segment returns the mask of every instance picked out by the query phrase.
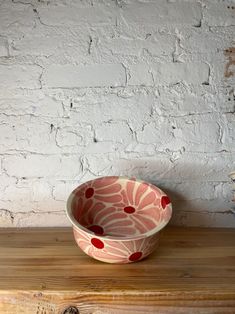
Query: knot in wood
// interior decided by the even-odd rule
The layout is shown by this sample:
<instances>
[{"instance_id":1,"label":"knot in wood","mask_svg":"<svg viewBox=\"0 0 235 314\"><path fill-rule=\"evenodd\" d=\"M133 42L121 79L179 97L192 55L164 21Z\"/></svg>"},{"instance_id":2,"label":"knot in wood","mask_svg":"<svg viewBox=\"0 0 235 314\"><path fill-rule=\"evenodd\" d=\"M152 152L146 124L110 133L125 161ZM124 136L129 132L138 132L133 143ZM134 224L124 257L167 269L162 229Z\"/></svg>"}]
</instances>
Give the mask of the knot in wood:
<instances>
[{"instance_id":1,"label":"knot in wood","mask_svg":"<svg viewBox=\"0 0 235 314\"><path fill-rule=\"evenodd\" d=\"M70 306L64 310L63 314L79 314L79 309L78 311L77 307L73 306Z\"/></svg>"}]
</instances>

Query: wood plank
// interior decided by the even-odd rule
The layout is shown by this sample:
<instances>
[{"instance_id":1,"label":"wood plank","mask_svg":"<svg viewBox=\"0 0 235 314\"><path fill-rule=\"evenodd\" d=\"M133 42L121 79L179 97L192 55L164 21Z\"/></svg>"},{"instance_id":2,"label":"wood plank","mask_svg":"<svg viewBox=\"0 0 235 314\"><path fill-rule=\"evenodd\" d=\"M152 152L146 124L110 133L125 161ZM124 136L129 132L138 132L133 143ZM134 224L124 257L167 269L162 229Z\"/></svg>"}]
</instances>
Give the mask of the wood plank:
<instances>
[{"instance_id":1,"label":"wood plank","mask_svg":"<svg viewBox=\"0 0 235 314\"><path fill-rule=\"evenodd\" d=\"M160 247L148 258L137 263L122 265L112 265L96 261L85 255L77 246L73 238L72 230L68 228L0 229L0 313L63 313L68 306L76 306L81 313L196 313L235 313L235 229L182 228L170 227L164 229L161 235Z\"/></svg>"}]
</instances>

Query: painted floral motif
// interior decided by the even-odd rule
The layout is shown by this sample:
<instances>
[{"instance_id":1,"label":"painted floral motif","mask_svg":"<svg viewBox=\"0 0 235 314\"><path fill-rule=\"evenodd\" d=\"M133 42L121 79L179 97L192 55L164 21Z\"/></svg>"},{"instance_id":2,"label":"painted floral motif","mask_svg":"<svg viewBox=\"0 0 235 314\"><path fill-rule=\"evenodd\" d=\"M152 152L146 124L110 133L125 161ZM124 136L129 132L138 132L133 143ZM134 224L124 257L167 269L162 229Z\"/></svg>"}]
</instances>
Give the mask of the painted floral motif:
<instances>
[{"instance_id":1,"label":"painted floral motif","mask_svg":"<svg viewBox=\"0 0 235 314\"><path fill-rule=\"evenodd\" d=\"M160 207L161 191L155 187L154 190L149 184L136 182L133 180L129 180L121 191L122 199L122 203L116 203L115 206L120 210L118 211L123 211L128 214L128 219L133 221L135 227L139 234L142 234L156 227L160 223L161 219L161 211Z\"/></svg>"},{"instance_id":2,"label":"painted floral motif","mask_svg":"<svg viewBox=\"0 0 235 314\"><path fill-rule=\"evenodd\" d=\"M161 215L161 220L163 220L167 222L170 220L172 214L172 210L171 206L167 206L172 203L171 202L169 198L170 197L164 196L162 196L161 199L161 208L162 206Z\"/></svg>"},{"instance_id":3,"label":"painted floral motif","mask_svg":"<svg viewBox=\"0 0 235 314\"><path fill-rule=\"evenodd\" d=\"M158 188L145 182L130 179L115 177L107 177L90 181L82 185L74 191L70 206L72 214L76 221L86 229L80 229L78 225L74 227L74 232L77 243L87 254L99 260L117 263L125 263L139 260L151 253L158 237L158 233L150 233L159 226L159 230L170 220L172 212L170 199Z\"/></svg>"},{"instance_id":4,"label":"painted floral motif","mask_svg":"<svg viewBox=\"0 0 235 314\"><path fill-rule=\"evenodd\" d=\"M155 187L154 190L149 184L136 182L133 180L129 180L123 188L119 183L115 183L117 179L113 177L110 181L111 185L103 187L101 182L92 181L92 184L87 184L77 191L73 200L74 215L77 221L82 225L98 234L103 235L103 234L117 236L121 234L125 236L142 234L156 227L163 220L168 221L171 215L170 199L166 195L162 195L161 191ZM112 197L110 193L114 187L114 194L113 200L121 199L121 202L110 204L111 203L96 201L100 199L99 191L104 191L108 192L109 196L102 194L102 199L108 198L110 201ZM91 193L94 197L88 197L86 196L91 194L90 189L94 189L96 191ZM101 183L102 189L97 188ZM95 198L95 192L97 194L97 198Z\"/></svg>"},{"instance_id":5,"label":"painted floral motif","mask_svg":"<svg viewBox=\"0 0 235 314\"><path fill-rule=\"evenodd\" d=\"M121 190L121 186L118 182L118 177L109 177L107 178L99 178L95 180L82 184L82 186L75 190L74 193L77 197L81 197L86 199L90 199L92 198L98 201L109 203L112 203L117 202L121 200L121 196L117 193Z\"/></svg>"},{"instance_id":6,"label":"painted floral motif","mask_svg":"<svg viewBox=\"0 0 235 314\"><path fill-rule=\"evenodd\" d=\"M115 263L127 263L139 261L147 256L157 247L159 238L159 234L156 234L150 238L145 238L137 240L123 241L115 241L107 239L101 239L95 236L92 236L80 230L74 228L74 233L75 239L80 248L87 254L92 257L99 260L104 262Z\"/></svg>"}]
</instances>

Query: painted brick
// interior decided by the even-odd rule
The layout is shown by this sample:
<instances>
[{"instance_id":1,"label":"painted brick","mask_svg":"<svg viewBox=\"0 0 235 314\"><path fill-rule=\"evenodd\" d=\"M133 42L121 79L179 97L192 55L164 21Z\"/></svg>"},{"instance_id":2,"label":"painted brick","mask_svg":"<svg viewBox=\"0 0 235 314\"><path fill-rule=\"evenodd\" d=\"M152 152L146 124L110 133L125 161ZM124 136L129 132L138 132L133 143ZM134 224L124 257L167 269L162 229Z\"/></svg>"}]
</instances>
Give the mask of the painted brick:
<instances>
[{"instance_id":1,"label":"painted brick","mask_svg":"<svg viewBox=\"0 0 235 314\"><path fill-rule=\"evenodd\" d=\"M0 137L0 146L2 151L10 153L15 150L22 151L37 153L43 153L47 154L58 153L59 149L55 142L56 126L52 123L55 119L49 118L49 120L41 118L41 121L35 117L31 115L25 115L23 116L9 116L6 124L2 124L0 127L3 133Z\"/></svg>"},{"instance_id":2,"label":"painted brick","mask_svg":"<svg viewBox=\"0 0 235 314\"><path fill-rule=\"evenodd\" d=\"M111 120L125 120L129 121L132 125L134 129L147 120L150 114L155 101L154 95L148 95L142 94L132 95L126 98L120 97L114 94L102 95L92 95L90 98L87 94L85 97L78 98L73 100L73 109L69 113L70 118L73 123L77 123L78 121L84 123L88 123L94 125ZM135 113L133 116L133 111Z\"/></svg>"},{"instance_id":3,"label":"painted brick","mask_svg":"<svg viewBox=\"0 0 235 314\"><path fill-rule=\"evenodd\" d=\"M46 95L40 90L29 90L25 93L20 92L20 93L15 90L13 94L11 91L9 96L5 91L5 94L0 100L0 104L2 111L6 115L11 116L11 115L15 116L20 115L29 115L41 117L62 117L64 114L62 101L57 100L52 97Z\"/></svg>"},{"instance_id":4,"label":"painted brick","mask_svg":"<svg viewBox=\"0 0 235 314\"><path fill-rule=\"evenodd\" d=\"M129 66L129 72L128 85L136 85L153 86L154 84L154 80L152 72L152 70L148 64L137 64Z\"/></svg>"},{"instance_id":5,"label":"painted brick","mask_svg":"<svg viewBox=\"0 0 235 314\"><path fill-rule=\"evenodd\" d=\"M8 175L12 176L23 177L57 177L62 178L67 177L74 178L80 175L81 167L79 159L77 156L62 156L50 155L46 156L40 155L27 155L26 157L20 156L9 156L4 158L3 163L3 167Z\"/></svg>"},{"instance_id":6,"label":"painted brick","mask_svg":"<svg viewBox=\"0 0 235 314\"><path fill-rule=\"evenodd\" d=\"M129 38L116 38L108 40L108 41L100 44L107 45L106 49L110 49L113 54L126 55L130 55L139 56L145 53L149 53L151 55L159 57L165 57L169 58L174 51L175 37L174 35L157 33L152 36L143 39Z\"/></svg>"},{"instance_id":7,"label":"painted brick","mask_svg":"<svg viewBox=\"0 0 235 314\"><path fill-rule=\"evenodd\" d=\"M78 29L72 30L72 35L68 28L62 27L57 27L53 28L47 27L40 25L40 27L34 28L25 34L25 35L18 38L11 42L10 49L10 54L14 56L34 56L42 56L60 58L62 50L65 55L75 54L88 56L87 55L89 36L90 31L88 27L83 26Z\"/></svg>"},{"instance_id":8,"label":"painted brick","mask_svg":"<svg viewBox=\"0 0 235 314\"><path fill-rule=\"evenodd\" d=\"M14 129L11 125L5 123L1 123L0 126L0 143L1 151L4 152L7 150L12 149L14 149L16 141L16 137Z\"/></svg>"},{"instance_id":9,"label":"painted brick","mask_svg":"<svg viewBox=\"0 0 235 314\"><path fill-rule=\"evenodd\" d=\"M158 81L164 81L173 84L175 84L181 81L183 81L187 83L195 84L199 84L208 83L209 79L209 68L208 64L202 63L175 63L171 64L167 64L161 65L160 70L156 69L154 75L155 73L155 79Z\"/></svg>"},{"instance_id":10,"label":"painted brick","mask_svg":"<svg viewBox=\"0 0 235 314\"><path fill-rule=\"evenodd\" d=\"M24 37L19 39L20 40L15 40L11 47L11 51L10 49L12 55L44 55L49 56L47 55L55 54L62 46L61 42L61 38L59 36L57 37L46 36L42 34L41 35L41 36L36 35L36 37L33 32L30 37L28 34Z\"/></svg>"},{"instance_id":11,"label":"painted brick","mask_svg":"<svg viewBox=\"0 0 235 314\"><path fill-rule=\"evenodd\" d=\"M10 66L4 65L0 65L0 88L4 89L5 88L11 89L18 88L24 88L31 89L40 88L40 76L42 71L40 67L35 65L14 65Z\"/></svg>"},{"instance_id":12,"label":"painted brick","mask_svg":"<svg viewBox=\"0 0 235 314\"><path fill-rule=\"evenodd\" d=\"M99 141L110 141L114 142L127 143L131 141L132 137L132 132L130 128L127 124L128 123L120 122L106 122L99 127L95 130L96 138Z\"/></svg>"},{"instance_id":13,"label":"painted brick","mask_svg":"<svg viewBox=\"0 0 235 314\"><path fill-rule=\"evenodd\" d=\"M180 30L181 40L181 44L183 48L184 53L186 53L190 57L198 57L198 59L202 59L203 55L206 55L207 60L214 60L215 56L220 53L219 57L221 58L221 52L223 56L224 51L230 44L233 40L234 36L234 27L230 26L225 28L211 27L207 30L200 28L196 28L189 31L188 27L187 29ZM198 44L200 41L200 45Z\"/></svg>"},{"instance_id":14,"label":"painted brick","mask_svg":"<svg viewBox=\"0 0 235 314\"><path fill-rule=\"evenodd\" d=\"M68 220L64 211L58 212L60 213L46 212L37 213L33 212L33 213L29 211L29 213L25 211L25 214L16 214L14 220L15 225L19 226L20 227L28 227L32 226L32 224L36 227L42 226L46 227L59 226L69 226L69 224Z\"/></svg>"},{"instance_id":15,"label":"painted brick","mask_svg":"<svg viewBox=\"0 0 235 314\"><path fill-rule=\"evenodd\" d=\"M160 85L167 84L175 84L183 81L190 84L197 84L208 83L209 77L209 66L204 63L166 63L162 64L153 64L149 65L139 64L130 66L130 78L128 81L128 85L144 85L149 86L153 85L153 82Z\"/></svg>"},{"instance_id":16,"label":"painted brick","mask_svg":"<svg viewBox=\"0 0 235 314\"><path fill-rule=\"evenodd\" d=\"M178 84L176 85L167 87L163 86L159 87L159 91L160 95L157 96L157 100L154 105L154 111L166 117L174 117L192 114L207 113L214 112L222 110L222 104L224 104L224 110L227 111L231 109L230 104L225 102L225 97L224 93L219 93L218 89L215 94L213 89L208 88L206 93L204 90L204 85L198 86L194 86L193 92L183 84Z\"/></svg>"},{"instance_id":17,"label":"painted brick","mask_svg":"<svg viewBox=\"0 0 235 314\"><path fill-rule=\"evenodd\" d=\"M82 7L72 6L57 6L43 7L39 8L39 13L41 20L44 24L53 26L58 25L82 25L86 24L97 25L109 24L114 25L116 20L116 10L113 10L112 7L103 5L96 5L92 6L86 6Z\"/></svg>"},{"instance_id":18,"label":"painted brick","mask_svg":"<svg viewBox=\"0 0 235 314\"><path fill-rule=\"evenodd\" d=\"M217 118L205 115L205 116L182 117L172 118L170 122L169 119L156 116L156 122L154 123L147 124L141 131L137 132L137 139L142 143L154 144L159 151L169 150L171 151L184 149L185 151L214 152L227 148L225 143L225 135L222 130L224 129L225 120L219 118L219 114L218 113ZM211 141L207 140L211 138Z\"/></svg>"},{"instance_id":19,"label":"painted brick","mask_svg":"<svg viewBox=\"0 0 235 314\"><path fill-rule=\"evenodd\" d=\"M226 127L223 131L224 133L224 138L225 146L227 150L232 149L230 150L235 151L235 147L233 145L235 144L233 144L235 140L235 124L234 113L232 112L228 113L225 113L224 115L224 119Z\"/></svg>"},{"instance_id":20,"label":"painted brick","mask_svg":"<svg viewBox=\"0 0 235 314\"><path fill-rule=\"evenodd\" d=\"M43 74L43 82L44 86L55 88L60 88L89 87L112 86L124 86L126 79L125 71L124 67L120 64L95 64L97 65L82 66L78 66L66 65L62 66L58 65L52 65L48 68L47 68Z\"/></svg>"},{"instance_id":21,"label":"painted brick","mask_svg":"<svg viewBox=\"0 0 235 314\"><path fill-rule=\"evenodd\" d=\"M4 209L1 209L0 214L0 223L1 227L12 227L13 225L13 220L11 212Z\"/></svg>"},{"instance_id":22,"label":"painted brick","mask_svg":"<svg viewBox=\"0 0 235 314\"><path fill-rule=\"evenodd\" d=\"M133 1L128 5L124 6L121 14L126 24L131 23L141 24L164 25L173 25L177 24L186 25L199 26L202 17L201 8L200 4L196 2L192 3L183 1L172 2L174 1L167 2L163 0L162 1L152 2L139 2L137 6L135 1Z\"/></svg>"},{"instance_id":23,"label":"painted brick","mask_svg":"<svg viewBox=\"0 0 235 314\"><path fill-rule=\"evenodd\" d=\"M204 213L200 212L200 213L196 212L192 212L188 218L186 211L179 211L175 217L173 218L172 223L179 226L185 226L190 224L192 226L198 226L205 227L211 224L215 225L219 224L226 225L229 229L229 227L234 228L234 215L231 211L231 213L207 213L209 212Z\"/></svg>"},{"instance_id":24,"label":"painted brick","mask_svg":"<svg viewBox=\"0 0 235 314\"><path fill-rule=\"evenodd\" d=\"M2 196L3 199L5 197L4 194L4 193L7 187L12 186L16 185L17 181L17 179L13 177L10 177L5 174L2 174L1 172L0 179L1 181L0 192Z\"/></svg>"},{"instance_id":25,"label":"painted brick","mask_svg":"<svg viewBox=\"0 0 235 314\"><path fill-rule=\"evenodd\" d=\"M34 18L34 14L31 6L29 5L25 5L21 3L12 3L10 6L9 3L4 2L1 4L0 17L0 23L1 35L7 35L11 34L14 38L20 36L25 32L30 30L34 25L35 23Z\"/></svg>"},{"instance_id":26,"label":"painted brick","mask_svg":"<svg viewBox=\"0 0 235 314\"><path fill-rule=\"evenodd\" d=\"M168 178L175 178L184 180L205 181L216 181L220 182L223 181L228 182L228 174L230 171L230 169L234 169L235 165L235 158L233 153L228 153L224 152L218 153L199 153L195 152L193 153L187 153L179 155L179 158L175 162L175 169L171 172L167 173Z\"/></svg>"},{"instance_id":27,"label":"painted brick","mask_svg":"<svg viewBox=\"0 0 235 314\"><path fill-rule=\"evenodd\" d=\"M113 164L110 160L107 155L103 155L103 156L99 154L100 155L86 155L83 165L84 166L85 178L88 180L92 178L90 177L104 176L108 175L115 174L115 173L112 168Z\"/></svg>"},{"instance_id":28,"label":"painted brick","mask_svg":"<svg viewBox=\"0 0 235 314\"><path fill-rule=\"evenodd\" d=\"M83 182L73 181L58 181L54 187L53 188L53 196L55 200L62 201L67 201L68 196L78 185L82 183Z\"/></svg>"},{"instance_id":29,"label":"painted brick","mask_svg":"<svg viewBox=\"0 0 235 314\"><path fill-rule=\"evenodd\" d=\"M204 23L208 25L209 26L228 26L232 25L235 26L234 15L235 8L234 3L234 1L215 2L212 0L208 1L208 0L206 2L206 6L204 14Z\"/></svg>"},{"instance_id":30,"label":"painted brick","mask_svg":"<svg viewBox=\"0 0 235 314\"><path fill-rule=\"evenodd\" d=\"M83 150L83 148L92 142L93 142L94 134L93 129L88 125L80 125L76 124L78 125L70 126L71 127L61 125L57 130L56 133L56 142L58 146L62 149L64 148L64 152L74 152L78 150L79 151Z\"/></svg>"},{"instance_id":31,"label":"painted brick","mask_svg":"<svg viewBox=\"0 0 235 314\"><path fill-rule=\"evenodd\" d=\"M112 141L108 142L104 141L106 142L94 142L87 145L82 150L84 154L89 155L99 154L103 155L103 154L116 152L118 148L118 144L116 143L110 142Z\"/></svg>"},{"instance_id":32,"label":"painted brick","mask_svg":"<svg viewBox=\"0 0 235 314\"><path fill-rule=\"evenodd\" d=\"M8 42L6 38L0 36L0 57L4 57L8 56Z\"/></svg>"},{"instance_id":33,"label":"painted brick","mask_svg":"<svg viewBox=\"0 0 235 314\"><path fill-rule=\"evenodd\" d=\"M152 122L145 125L142 129L142 130L137 132L137 139L140 143L145 144L151 144L155 145L158 149L159 151L163 150L161 148L162 145L167 146L167 142L168 144L170 140L171 142L173 138L173 136L169 121L168 123L168 120L161 117L158 117L156 123Z\"/></svg>"}]
</instances>

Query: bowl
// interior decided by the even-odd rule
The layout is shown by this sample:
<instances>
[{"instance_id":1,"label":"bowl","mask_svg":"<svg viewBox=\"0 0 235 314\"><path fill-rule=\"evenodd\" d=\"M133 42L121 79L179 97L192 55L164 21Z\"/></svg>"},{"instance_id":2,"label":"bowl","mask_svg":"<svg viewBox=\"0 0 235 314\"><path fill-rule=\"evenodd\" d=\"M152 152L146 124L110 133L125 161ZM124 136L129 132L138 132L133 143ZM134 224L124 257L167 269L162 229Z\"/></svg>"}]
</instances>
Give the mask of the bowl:
<instances>
[{"instance_id":1,"label":"bowl","mask_svg":"<svg viewBox=\"0 0 235 314\"><path fill-rule=\"evenodd\" d=\"M100 261L111 263L128 263L138 261L146 257L158 246L159 238L159 232L170 220L172 213L172 207L169 197L161 190L157 187L149 183L132 178L113 176L108 176L95 179L87 182L77 187L70 195L67 202L67 215L73 226L75 240L80 248L88 255Z\"/></svg>"}]
</instances>

